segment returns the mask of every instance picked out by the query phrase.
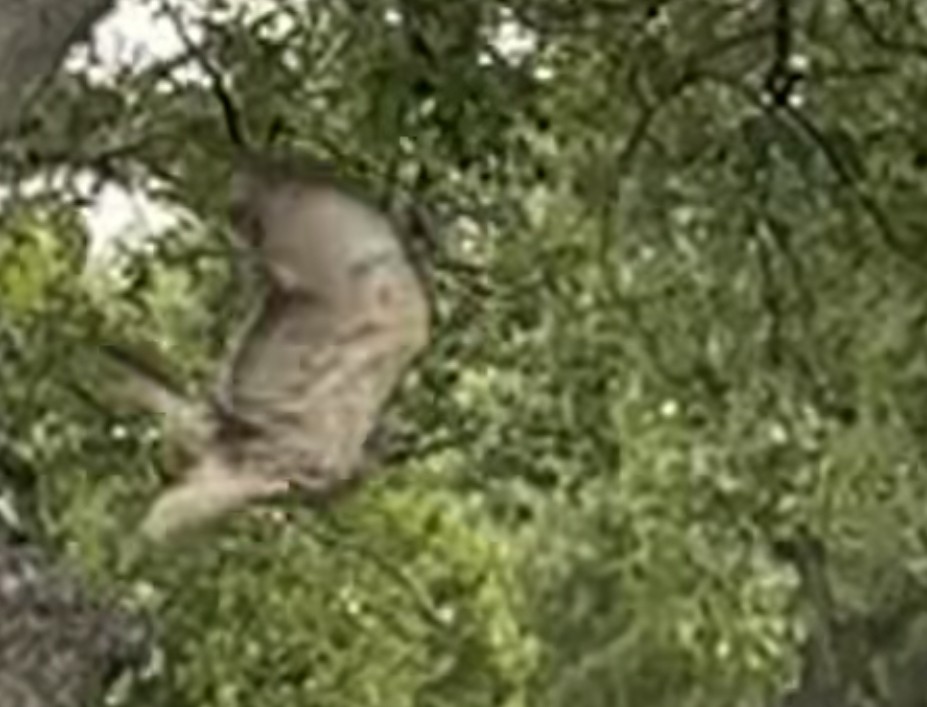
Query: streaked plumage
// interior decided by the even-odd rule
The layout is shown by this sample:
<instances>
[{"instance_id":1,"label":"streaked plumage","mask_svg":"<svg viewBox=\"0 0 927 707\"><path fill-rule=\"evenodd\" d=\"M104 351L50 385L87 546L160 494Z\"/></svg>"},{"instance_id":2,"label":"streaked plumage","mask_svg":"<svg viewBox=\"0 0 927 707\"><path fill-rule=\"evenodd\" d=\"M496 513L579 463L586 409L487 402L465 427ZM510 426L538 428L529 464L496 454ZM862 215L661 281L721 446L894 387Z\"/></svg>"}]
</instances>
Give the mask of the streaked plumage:
<instances>
[{"instance_id":1,"label":"streaked plumage","mask_svg":"<svg viewBox=\"0 0 927 707\"><path fill-rule=\"evenodd\" d=\"M429 335L429 309L427 296L394 225L376 207L328 175L295 170L283 163L262 163L240 176L233 189L233 218L240 237L254 252L266 278L266 294L232 345L216 387L213 404L204 404L163 388L149 375L136 396L195 433L190 438L206 440L183 481L160 497L143 525L145 533L160 538L179 528L195 524L256 499L296 490L311 496L327 496L353 478L362 467L363 446L387 400L413 359L425 348Z\"/></svg>"}]
</instances>

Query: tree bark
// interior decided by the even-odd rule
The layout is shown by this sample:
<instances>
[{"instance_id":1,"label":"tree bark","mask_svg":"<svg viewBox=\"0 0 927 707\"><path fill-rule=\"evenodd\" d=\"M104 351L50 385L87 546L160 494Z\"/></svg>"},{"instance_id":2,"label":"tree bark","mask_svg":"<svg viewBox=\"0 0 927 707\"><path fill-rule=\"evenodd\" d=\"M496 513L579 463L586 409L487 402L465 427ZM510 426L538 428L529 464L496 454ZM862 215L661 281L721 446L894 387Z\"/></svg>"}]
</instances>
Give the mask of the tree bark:
<instances>
[{"instance_id":1,"label":"tree bark","mask_svg":"<svg viewBox=\"0 0 927 707\"><path fill-rule=\"evenodd\" d=\"M72 44L86 37L91 27L113 6L113 0L0 0L0 140L16 128L27 106L47 79L55 72Z\"/></svg>"},{"instance_id":2,"label":"tree bark","mask_svg":"<svg viewBox=\"0 0 927 707\"><path fill-rule=\"evenodd\" d=\"M147 628L138 618L117 609L113 604L90 597L77 579L53 565L43 553L31 546L0 540L0 704L4 707L81 707L92 704L102 704L102 696L109 682L124 669L142 664L148 642Z\"/></svg>"}]
</instances>

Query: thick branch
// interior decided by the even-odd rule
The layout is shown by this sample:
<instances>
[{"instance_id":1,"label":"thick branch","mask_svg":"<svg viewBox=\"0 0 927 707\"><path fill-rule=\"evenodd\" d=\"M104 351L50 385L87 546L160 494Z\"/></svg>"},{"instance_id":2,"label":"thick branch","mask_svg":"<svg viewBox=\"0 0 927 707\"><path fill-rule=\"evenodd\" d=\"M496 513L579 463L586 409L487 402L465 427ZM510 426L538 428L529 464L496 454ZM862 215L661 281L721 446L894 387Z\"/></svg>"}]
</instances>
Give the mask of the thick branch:
<instances>
[{"instance_id":1,"label":"thick branch","mask_svg":"<svg viewBox=\"0 0 927 707\"><path fill-rule=\"evenodd\" d=\"M28 103L48 77L56 70L72 44L84 38L92 27L112 6L112 0L0 0L0 139L15 129Z\"/></svg>"},{"instance_id":2,"label":"thick branch","mask_svg":"<svg viewBox=\"0 0 927 707\"><path fill-rule=\"evenodd\" d=\"M110 602L91 599L81 581L51 564L45 555L34 548L0 542L0 704L4 707L74 707L102 703L99 699L109 680L121 670L141 664L146 658L149 639L148 628L140 618L125 613Z\"/></svg>"}]
</instances>

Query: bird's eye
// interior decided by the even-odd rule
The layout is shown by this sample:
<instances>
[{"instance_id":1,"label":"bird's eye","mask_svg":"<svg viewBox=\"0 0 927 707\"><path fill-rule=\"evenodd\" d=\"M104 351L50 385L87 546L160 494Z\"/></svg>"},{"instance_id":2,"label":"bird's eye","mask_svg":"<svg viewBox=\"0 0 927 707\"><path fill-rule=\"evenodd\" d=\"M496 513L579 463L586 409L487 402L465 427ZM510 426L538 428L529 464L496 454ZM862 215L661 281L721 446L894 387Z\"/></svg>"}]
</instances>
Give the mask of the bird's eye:
<instances>
[{"instance_id":1,"label":"bird's eye","mask_svg":"<svg viewBox=\"0 0 927 707\"><path fill-rule=\"evenodd\" d=\"M249 243L256 246L260 243L263 237L263 230L261 226L261 221L254 209L249 208L244 204L240 202L234 202L230 207L229 214L231 223L240 236Z\"/></svg>"}]
</instances>

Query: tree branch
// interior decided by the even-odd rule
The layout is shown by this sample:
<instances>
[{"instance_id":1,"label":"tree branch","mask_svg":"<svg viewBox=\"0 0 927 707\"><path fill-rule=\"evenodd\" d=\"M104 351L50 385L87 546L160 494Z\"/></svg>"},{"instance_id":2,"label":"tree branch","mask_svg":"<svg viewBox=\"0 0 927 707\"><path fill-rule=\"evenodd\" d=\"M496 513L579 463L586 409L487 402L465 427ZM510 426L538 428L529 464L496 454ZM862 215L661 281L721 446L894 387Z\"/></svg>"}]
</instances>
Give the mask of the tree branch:
<instances>
[{"instance_id":1,"label":"tree branch","mask_svg":"<svg viewBox=\"0 0 927 707\"><path fill-rule=\"evenodd\" d=\"M29 104L42 86L63 60L71 45L85 38L94 24L112 7L112 0L0 0L0 140L16 128Z\"/></svg>"}]
</instances>

